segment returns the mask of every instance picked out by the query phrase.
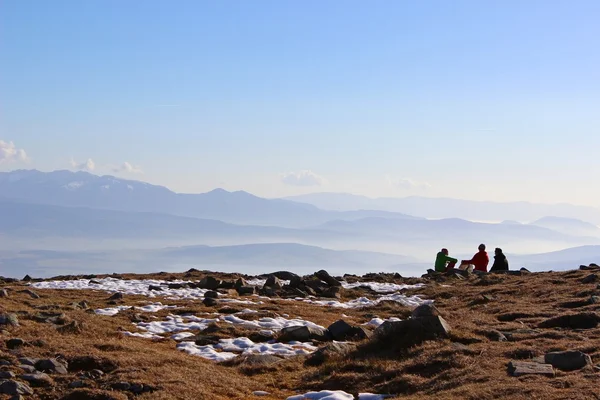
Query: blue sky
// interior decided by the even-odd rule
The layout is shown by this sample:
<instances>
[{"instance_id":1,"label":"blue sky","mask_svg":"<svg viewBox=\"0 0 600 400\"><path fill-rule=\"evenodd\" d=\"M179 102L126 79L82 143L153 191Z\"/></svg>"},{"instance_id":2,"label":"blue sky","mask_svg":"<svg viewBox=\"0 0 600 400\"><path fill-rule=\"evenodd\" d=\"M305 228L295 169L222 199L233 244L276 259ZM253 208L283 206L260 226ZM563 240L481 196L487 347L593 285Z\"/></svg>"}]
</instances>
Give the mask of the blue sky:
<instances>
[{"instance_id":1,"label":"blue sky","mask_svg":"<svg viewBox=\"0 0 600 400\"><path fill-rule=\"evenodd\" d=\"M0 152L0 169L35 168L42 170L86 168L168 186L176 191L201 192L217 187L245 190L268 197L320 191L340 191L375 196L427 195L483 200L520 200L598 205L600 169L596 158L600 142L600 55L598 49L600 2L594 1L264 1L51 1L3 0L0 4Z\"/></svg>"}]
</instances>

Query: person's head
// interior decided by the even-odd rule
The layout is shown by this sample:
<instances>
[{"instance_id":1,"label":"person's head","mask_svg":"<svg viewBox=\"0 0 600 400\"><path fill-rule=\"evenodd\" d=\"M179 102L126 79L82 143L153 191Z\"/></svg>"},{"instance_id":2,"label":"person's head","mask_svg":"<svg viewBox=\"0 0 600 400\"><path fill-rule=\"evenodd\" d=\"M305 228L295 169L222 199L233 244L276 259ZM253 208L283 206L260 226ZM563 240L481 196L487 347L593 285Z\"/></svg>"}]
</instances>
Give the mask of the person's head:
<instances>
[{"instance_id":1,"label":"person's head","mask_svg":"<svg viewBox=\"0 0 600 400\"><path fill-rule=\"evenodd\" d=\"M442 248L441 251L443 254L447 256L449 253L447 249L446 248Z\"/></svg>"},{"instance_id":2,"label":"person's head","mask_svg":"<svg viewBox=\"0 0 600 400\"><path fill-rule=\"evenodd\" d=\"M478 248L479 251L485 251L486 247L485 244L480 244Z\"/></svg>"},{"instance_id":3,"label":"person's head","mask_svg":"<svg viewBox=\"0 0 600 400\"><path fill-rule=\"evenodd\" d=\"M495 248L495 254L502 254L502 249L500 248Z\"/></svg>"}]
</instances>

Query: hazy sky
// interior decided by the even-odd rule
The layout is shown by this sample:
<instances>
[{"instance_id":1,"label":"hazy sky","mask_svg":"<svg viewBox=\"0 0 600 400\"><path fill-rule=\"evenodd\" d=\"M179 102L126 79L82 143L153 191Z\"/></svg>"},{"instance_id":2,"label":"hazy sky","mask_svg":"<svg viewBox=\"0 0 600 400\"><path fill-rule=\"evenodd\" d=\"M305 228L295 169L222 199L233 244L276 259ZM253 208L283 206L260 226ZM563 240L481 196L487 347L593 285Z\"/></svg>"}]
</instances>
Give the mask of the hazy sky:
<instances>
[{"instance_id":1,"label":"hazy sky","mask_svg":"<svg viewBox=\"0 0 600 400\"><path fill-rule=\"evenodd\" d=\"M600 2L551 0L441 1L259 1L1 0L0 13L0 168L85 169L145 180L185 192L206 191L218 186L228 189L243 189L267 197L319 191L341 191L376 196L422 195L495 200L521 200L599 205L600 93Z\"/></svg>"}]
</instances>

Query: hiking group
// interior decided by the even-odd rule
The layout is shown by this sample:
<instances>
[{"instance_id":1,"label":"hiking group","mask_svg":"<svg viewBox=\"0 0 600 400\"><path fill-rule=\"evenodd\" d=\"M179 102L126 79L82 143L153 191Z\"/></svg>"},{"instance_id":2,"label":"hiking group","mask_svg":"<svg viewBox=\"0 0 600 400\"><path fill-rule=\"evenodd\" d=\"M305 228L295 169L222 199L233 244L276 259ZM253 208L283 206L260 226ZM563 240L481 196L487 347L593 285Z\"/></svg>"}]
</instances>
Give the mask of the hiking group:
<instances>
[{"instance_id":1,"label":"hiking group","mask_svg":"<svg viewBox=\"0 0 600 400\"><path fill-rule=\"evenodd\" d=\"M485 244L480 244L478 248L479 251L469 260L461 260L460 269L464 269L472 265L475 271L488 272L489 257L487 253ZM446 248L442 248L440 252L438 252L435 263L435 272L445 272L456 268L457 259L449 256L449 252ZM489 272L504 271L508 271L509 267L507 259L500 248L495 248L494 262Z\"/></svg>"}]
</instances>

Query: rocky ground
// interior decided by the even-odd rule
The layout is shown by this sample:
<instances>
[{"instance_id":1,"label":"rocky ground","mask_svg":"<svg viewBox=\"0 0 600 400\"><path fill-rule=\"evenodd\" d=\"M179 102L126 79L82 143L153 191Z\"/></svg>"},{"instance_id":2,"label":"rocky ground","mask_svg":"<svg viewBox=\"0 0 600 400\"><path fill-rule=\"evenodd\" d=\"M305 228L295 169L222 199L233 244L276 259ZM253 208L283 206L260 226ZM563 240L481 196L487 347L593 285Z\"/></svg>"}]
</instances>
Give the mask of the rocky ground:
<instances>
[{"instance_id":1,"label":"rocky ground","mask_svg":"<svg viewBox=\"0 0 600 400\"><path fill-rule=\"evenodd\" d=\"M420 278L404 278L397 274L332 277L323 270L302 278L286 271L257 277L192 270L182 274L64 276L44 281L3 279L0 288L0 397L42 399L285 399L322 398L349 399L403 398L470 399L599 399L600 319L600 269L594 265L567 272L492 274L472 274L458 270L445 274L429 273Z\"/></svg>"}]
</instances>

